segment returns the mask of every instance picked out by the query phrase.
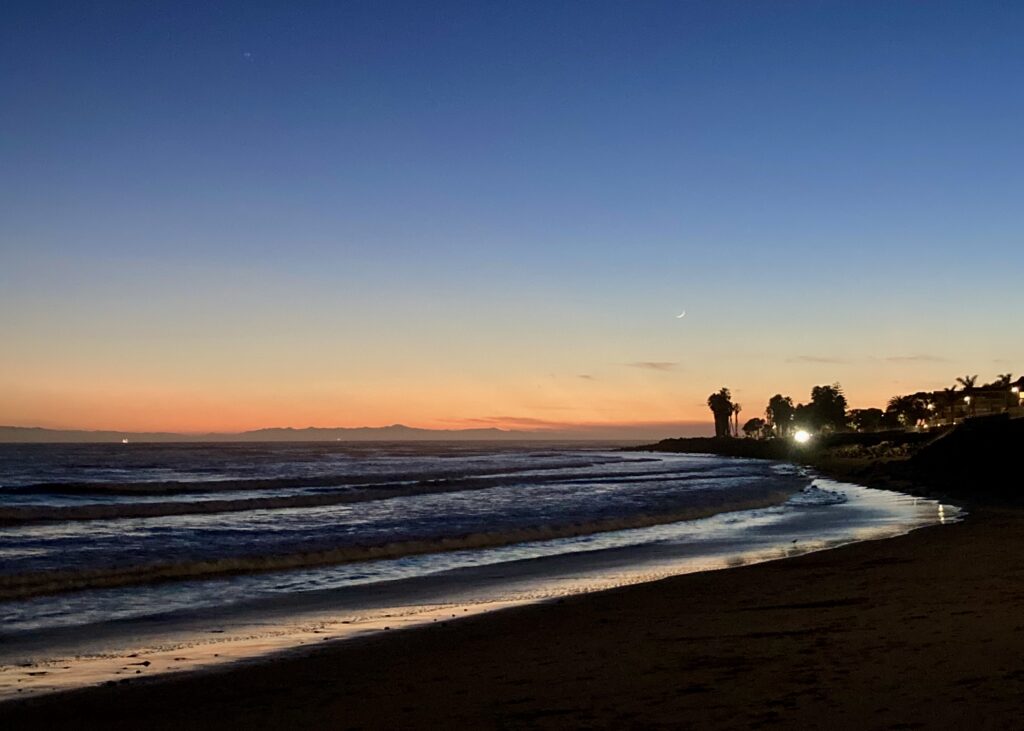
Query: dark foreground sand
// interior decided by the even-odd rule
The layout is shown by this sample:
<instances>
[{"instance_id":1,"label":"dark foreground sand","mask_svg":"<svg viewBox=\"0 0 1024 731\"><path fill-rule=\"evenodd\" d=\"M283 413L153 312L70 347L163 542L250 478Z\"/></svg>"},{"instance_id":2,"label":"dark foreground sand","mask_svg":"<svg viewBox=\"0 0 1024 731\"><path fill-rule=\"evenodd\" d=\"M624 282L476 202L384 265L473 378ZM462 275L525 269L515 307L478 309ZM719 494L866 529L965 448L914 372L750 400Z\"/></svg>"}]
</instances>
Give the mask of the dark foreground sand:
<instances>
[{"instance_id":1,"label":"dark foreground sand","mask_svg":"<svg viewBox=\"0 0 1024 731\"><path fill-rule=\"evenodd\" d=\"M56 695L0 705L0 728L93 728L121 729L208 728L653 728L1022 728L1024 718L1024 511L978 508L965 524L925 529L901 538L862 544L774 563L684 577L367 639L228 671Z\"/></svg>"}]
</instances>

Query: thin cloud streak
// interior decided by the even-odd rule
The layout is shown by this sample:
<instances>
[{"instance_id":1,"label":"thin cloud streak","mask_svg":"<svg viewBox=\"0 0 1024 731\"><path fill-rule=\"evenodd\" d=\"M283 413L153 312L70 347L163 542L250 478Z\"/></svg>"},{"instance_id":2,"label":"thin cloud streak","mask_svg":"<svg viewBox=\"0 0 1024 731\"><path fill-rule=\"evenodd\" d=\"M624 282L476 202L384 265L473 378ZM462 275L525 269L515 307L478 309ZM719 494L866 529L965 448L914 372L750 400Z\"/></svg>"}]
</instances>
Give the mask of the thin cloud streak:
<instances>
[{"instance_id":1,"label":"thin cloud streak","mask_svg":"<svg viewBox=\"0 0 1024 731\"><path fill-rule=\"evenodd\" d=\"M505 416L480 417L446 420L454 428L494 428L531 432L541 435L562 435L566 437L628 439L658 439L674 436L707 436L712 429L711 423L703 420L612 422L595 423L546 420L527 417Z\"/></svg>"},{"instance_id":2,"label":"thin cloud streak","mask_svg":"<svg viewBox=\"0 0 1024 731\"><path fill-rule=\"evenodd\" d=\"M851 362L848 359L824 356L803 355L799 355L791 358L788 358L786 362L791 363L835 364L843 364Z\"/></svg>"},{"instance_id":3,"label":"thin cloud streak","mask_svg":"<svg viewBox=\"0 0 1024 731\"><path fill-rule=\"evenodd\" d=\"M625 364L629 367L659 371L668 371L676 369L680 364L677 362L651 361L642 361Z\"/></svg>"},{"instance_id":4,"label":"thin cloud streak","mask_svg":"<svg viewBox=\"0 0 1024 731\"><path fill-rule=\"evenodd\" d=\"M469 418L453 420L452 422L460 425L474 427L491 427L538 430L547 429L560 429L565 427L567 423L527 417L505 416L490 416L486 417Z\"/></svg>"},{"instance_id":5,"label":"thin cloud streak","mask_svg":"<svg viewBox=\"0 0 1024 731\"><path fill-rule=\"evenodd\" d=\"M891 356L884 358L885 361L893 363L913 363L926 362L943 363L950 362L948 359L938 356L926 354L916 354L918 355L896 356Z\"/></svg>"}]
</instances>

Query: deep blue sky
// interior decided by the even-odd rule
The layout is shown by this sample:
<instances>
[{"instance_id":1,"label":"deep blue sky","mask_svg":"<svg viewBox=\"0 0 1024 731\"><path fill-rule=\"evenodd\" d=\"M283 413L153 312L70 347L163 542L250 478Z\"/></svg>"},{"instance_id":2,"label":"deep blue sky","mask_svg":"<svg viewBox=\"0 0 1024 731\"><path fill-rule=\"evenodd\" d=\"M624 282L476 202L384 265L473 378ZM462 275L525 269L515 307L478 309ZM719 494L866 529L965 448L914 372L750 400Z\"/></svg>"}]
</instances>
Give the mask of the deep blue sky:
<instances>
[{"instance_id":1,"label":"deep blue sky","mask_svg":"<svg viewBox=\"0 0 1024 731\"><path fill-rule=\"evenodd\" d=\"M981 371L983 380L1024 363L1020 331L1024 173L1024 5L1007 2L715 2L370 3L5 3L0 36L0 337L10 346L0 370L0 421L118 426L122 420L150 426L416 422L505 417L597 422L703 418L703 397L723 382L749 395L751 416L775 390L800 397L816 382L843 380L855 404Z\"/></svg>"}]
</instances>

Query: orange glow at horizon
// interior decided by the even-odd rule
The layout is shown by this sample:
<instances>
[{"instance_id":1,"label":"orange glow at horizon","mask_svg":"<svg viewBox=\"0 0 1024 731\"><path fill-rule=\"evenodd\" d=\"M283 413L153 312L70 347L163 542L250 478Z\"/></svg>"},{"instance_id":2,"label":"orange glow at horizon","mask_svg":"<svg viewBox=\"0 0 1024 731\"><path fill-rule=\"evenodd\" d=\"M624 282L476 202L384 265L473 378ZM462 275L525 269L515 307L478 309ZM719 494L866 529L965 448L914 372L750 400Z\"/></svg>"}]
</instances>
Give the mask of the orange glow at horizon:
<instances>
[{"instance_id":1,"label":"orange glow at horizon","mask_svg":"<svg viewBox=\"0 0 1024 731\"><path fill-rule=\"evenodd\" d=\"M0 395L0 425L69 429L196 433L237 432L270 427L376 427L396 424L429 429L491 428L539 431L617 427L650 427L654 425L707 424L711 422L705 396L722 385L731 385L735 402L742 404L741 421L763 414L767 399L778 391L792 396L795 402L806 401L807 395L795 389L738 387L726 381L696 388L677 377L655 376L626 383L604 384L576 377L540 379L530 384L464 382L460 384L425 384L418 389L386 383L375 384L372 390L326 384L290 384L279 387L221 387L215 390L196 387L158 388L144 384L66 384L62 386L6 389ZM879 387L865 399L844 384L851 407L880 406L893 394Z\"/></svg>"},{"instance_id":2,"label":"orange glow at horizon","mask_svg":"<svg viewBox=\"0 0 1024 731\"><path fill-rule=\"evenodd\" d=\"M322 319L287 328L267 318L247 325L228 320L221 323L229 335L219 335L212 318L188 332L146 337L174 323L142 322L111 335L107 320L89 320L76 330L59 330L52 319L22 330L10 344L17 357L0 361L0 425L121 431L236 432L269 427L355 427L400 424L424 428L566 429L711 422L706 396L726 385L742 408L740 421L763 415L769 398L778 392L805 403L813 386L841 382L851 408L884 406L891 396L949 386L958 374L982 371L951 351L928 356L898 332L845 333L844 339L875 340L870 357L838 350L844 340L837 335L829 357L793 356L776 344L767 328L724 338L715 322L688 314L685 327L670 314L642 327L640 315L619 321L589 320L571 308L533 328L509 317L489 326L468 319L469 306L438 316L414 329L387 319L372 326L362 319L343 337ZM973 331L972 361L990 362L1013 354L983 345L985 335Z\"/></svg>"}]
</instances>

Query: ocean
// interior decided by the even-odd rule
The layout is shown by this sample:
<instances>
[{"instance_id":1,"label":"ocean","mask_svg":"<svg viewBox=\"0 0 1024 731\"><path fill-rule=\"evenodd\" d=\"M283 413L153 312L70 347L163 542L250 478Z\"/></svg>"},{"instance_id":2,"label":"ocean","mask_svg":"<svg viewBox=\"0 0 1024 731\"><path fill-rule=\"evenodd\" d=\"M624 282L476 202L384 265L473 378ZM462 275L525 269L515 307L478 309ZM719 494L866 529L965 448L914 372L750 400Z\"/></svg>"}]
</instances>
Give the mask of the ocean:
<instances>
[{"instance_id":1,"label":"ocean","mask_svg":"<svg viewBox=\"0 0 1024 731\"><path fill-rule=\"evenodd\" d=\"M461 443L133 444L0 445L0 695L49 690L108 680L128 671L120 658L140 654L153 658L146 673L190 669L296 647L311 640L343 638L355 633L436 620L454 608L465 614L700 570L723 568L889 535L956 518L955 508L900 494L829 482L793 465L713 456L626 452L607 445Z\"/></svg>"}]
</instances>

